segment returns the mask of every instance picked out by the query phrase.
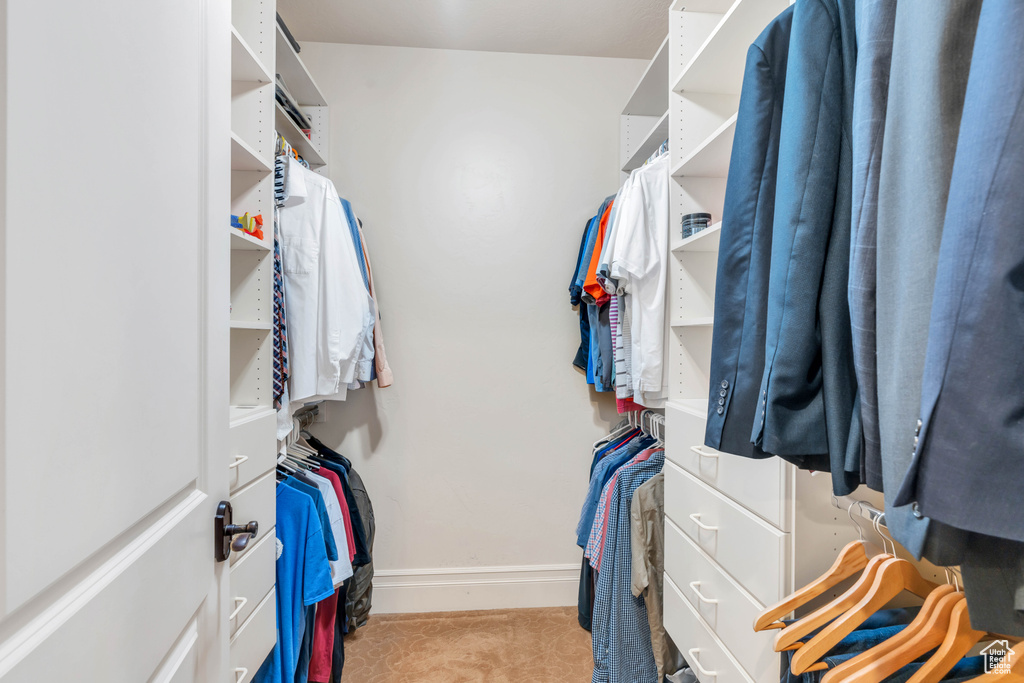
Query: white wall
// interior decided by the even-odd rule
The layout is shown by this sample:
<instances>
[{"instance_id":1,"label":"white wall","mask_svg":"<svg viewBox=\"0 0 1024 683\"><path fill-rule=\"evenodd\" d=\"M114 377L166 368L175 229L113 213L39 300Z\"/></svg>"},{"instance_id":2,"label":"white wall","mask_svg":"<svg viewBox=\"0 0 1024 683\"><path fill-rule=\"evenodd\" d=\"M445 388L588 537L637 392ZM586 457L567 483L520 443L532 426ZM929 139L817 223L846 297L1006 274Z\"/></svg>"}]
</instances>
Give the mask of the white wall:
<instances>
[{"instance_id":1,"label":"white wall","mask_svg":"<svg viewBox=\"0 0 1024 683\"><path fill-rule=\"evenodd\" d=\"M585 221L617 187L619 113L646 65L644 61L311 43L300 54L331 104L330 176L364 222L395 384L389 389L364 389L328 409L329 421L312 430L353 459L373 499L377 521L375 607L379 611L448 610L575 603L580 550L575 546L574 530L586 485L591 445L617 417L608 396L594 394L571 363L579 341L578 317L569 305L567 288Z\"/></svg>"}]
</instances>

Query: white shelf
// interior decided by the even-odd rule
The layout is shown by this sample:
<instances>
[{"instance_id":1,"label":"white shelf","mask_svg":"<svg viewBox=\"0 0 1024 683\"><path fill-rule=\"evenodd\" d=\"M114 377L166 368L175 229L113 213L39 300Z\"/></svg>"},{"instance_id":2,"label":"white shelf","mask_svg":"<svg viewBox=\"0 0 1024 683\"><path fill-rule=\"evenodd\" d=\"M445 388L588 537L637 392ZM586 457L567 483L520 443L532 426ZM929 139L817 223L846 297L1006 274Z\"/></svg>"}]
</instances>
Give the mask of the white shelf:
<instances>
[{"instance_id":1,"label":"white shelf","mask_svg":"<svg viewBox=\"0 0 1024 683\"><path fill-rule=\"evenodd\" d=\"M719 248L722 223L718 222L699 232L677 243L672 249L672 253L691 252L717 252Z\"/></svg>"},{"instance_id":2,"label":"white shelf","mask_svg":"<svg viewBox=\"0 0 1024 683\"><path fill-rule=\"evenodd\" d=\"M670 9L674 11L680 11L725 14L733 4L735 0L675 0Z\"/></svg>"},{"instance_id":3,"label":"white shelf","mask_svg":"<svg viewBox=\"0 0 1024 683\"><path fill-rule=\"evenodd\" d=\"M231 330L247 330L270 331L272 327L271 323L258 322L252 321L241 321L231 320L230 324Z\"/></svg>"},{"instance_id":4,"label":"white shelf","mask_svg":"<svg viewBox=\"0 0 1024 683\"><path fill-rule=\"evenodd\" d=\"M733 115L678 164L672 172L672 176L678 178L691 176L725 178L727 174L735 131L737 115Z\"/></svg>"},{"instance_id":5,"label":"white shelf","mask_svg":"<svg viewBox=\"0 0 1024 683\"><path fill-rule=\"evenodd\" d=\"M663 42L649 64L622 112L623 115L657 116L668 109L669 49L669 39L667 35Z\"/></svg>"},{"instance_id":6,"label":"white shelf","mask_svg":"<svg viewBox=\"0 0 1024 683\"><path fill-rule=\"evenodd\" d=\"M622 168L623 172L628 172L643 165L646 160L669 138L669 112L666 111L647 134L644 140L637 148Z\"/></svg>"},{"instance_id":7,"label":"white shelf","mask_svg":"<svg viewBox=\"0 0 1024 683\"><path fill-rule=\"evenodd\" d=\"M326 162L321 154L286 112L280 104L275 101L275 123L276 129L285 139L309 164L311 168L325 166Z\"/></svg>"},{"instance_id":8,"label":"white shelf","mask_svg":"<svg viewBox=\"0 0 1024 683\"><path fill-rule=\"evenodd\" d=\"M231 136L231 170L236 171L253 171L267 173L273 172L273 168L267 160L262 157L258 152L236 134L232 131Z\"/></svg>"},{"instance_id":9,"label":"white shelf","mask_svg":"<svg viewBox=\"0 0 1024 683\"><path fill-rule=\"evenodd\" d=\"M231 73L232 81L263 83L271 83L273 79L270 73L234 27L231 27Z\"/></svg>"},{"instance_id":10,"label":"white shelf","mask_svg":"<svg viewBox=\"0 0 1024 683\"><path fill-rule=\"evenodd\" d=\"M705 93L740 94L746 58L746 46L750 45L773 19L789 5L789 0L735 0L716 27L683 70L672 89L676 92L692 91ZM705 1L697 4L720 8L722 3Z\"/></svg>"},{"instance_id":11,"label":"white shelf","mask_svg":"<svg viewBox=\"0 0 1024 683\"><path fill-rule=\"evenodd\" d=\"M675 328L690 327L712 327L714 319L713 316L707 316L705 317L697 317L673 319L671 326Z\"/></svg>"},{"instance_id":12,"label":"white shelf","mask_svg":"<svg viewBox=\"0 0 1024 683\"><path fill-rule=\"evenodd\" d=\"M277 72L282 78L287 89L296 100L299 105L312 106L327 106L327 102L310 74L278 25L276 44Z\"/></svg>"},{"instance_id":13,"label":"white shelf","mask_svg":"<svg viewBox=\"0 0 1024 683\"><path fill-rule=\"evenodd\" d=\"M672 399L666 402L667 409L683 412L703 419L707 419L708 398L702 399Z\"/></svg>"},{"instance_id":14,"label":"white shelf","mask_svg":"<svg viewBox=\"0 0 1024 683\"><path fill-rule=\"evenodd\" d=\"M272 244L267 240L261 241L254 236L246 233L232 226L231 231L231 237L232 241L231 248L234 250L271 250ZM265 237L268 232L264 230Z\"/></svg>"},{"instance_id":15,"label":"white shelf","mask_svg":"<svg viewBox=\"0 0 1024 683\"><path fill-rule=\"evenodd\" d=\"M245 406L233 405L229 407L229 424L232 429L252 421L260 419L268 415L274 414L276 412L271 406Z\"/></svg>"}]
</instances>

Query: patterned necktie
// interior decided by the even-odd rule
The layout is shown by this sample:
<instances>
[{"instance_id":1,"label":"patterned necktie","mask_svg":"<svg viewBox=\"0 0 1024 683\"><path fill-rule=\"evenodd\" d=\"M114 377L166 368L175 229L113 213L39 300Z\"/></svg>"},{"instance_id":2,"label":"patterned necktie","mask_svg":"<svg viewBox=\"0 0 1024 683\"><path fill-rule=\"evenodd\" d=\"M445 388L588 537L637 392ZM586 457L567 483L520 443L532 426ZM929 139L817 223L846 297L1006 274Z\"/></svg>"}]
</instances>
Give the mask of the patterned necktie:
<instances>
[{"instance_id":1,"label":"patterned necktie","mask_svg":"<svg viewBox=\"0 0 1024 683\"><path fill-rule=\"evenodd\" d=\"M277 224L277 209L274 213L275 220L273 265L274 269L274 287L273 366L273 386L274 406L276 410L282 409L281 400L288 377L288 361L287 338L283 284L283 274Z\"/></svg>"}]
</instances>

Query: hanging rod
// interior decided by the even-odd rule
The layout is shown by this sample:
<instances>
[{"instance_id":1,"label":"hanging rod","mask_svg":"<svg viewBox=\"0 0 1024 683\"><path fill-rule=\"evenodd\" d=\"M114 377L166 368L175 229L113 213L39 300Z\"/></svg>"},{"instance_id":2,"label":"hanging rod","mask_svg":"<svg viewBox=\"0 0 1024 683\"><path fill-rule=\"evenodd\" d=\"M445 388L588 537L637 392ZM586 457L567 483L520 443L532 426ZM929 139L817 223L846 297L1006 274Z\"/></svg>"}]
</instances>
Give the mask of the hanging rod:
<instances>
[{"instance_id":1,"label":"hanging rod","mask_svg":"<svg viewBox=\"0 0 1024 683\"><path fill-rule=\"evenodd\" d=\"M315 405L306 406L295 413L294 417L298 422L300 430L305 429L315 422L316 418L320 412L320 404L313 404Z\"/></svg>"},{"instance_id":2,"label":"hanging rod","mask_svg":"<svg viewBox=\"0 0 1024 683\"><path fill-rule=\"evenodd\" d=\"M886 527L884 511L877 508L865 501L848 496L842 496L838 497L832 496L832 502L833 506L840 510L851 511L855 512L873 524L876 522L882 526Z\"/></svg>"}]
</instances>

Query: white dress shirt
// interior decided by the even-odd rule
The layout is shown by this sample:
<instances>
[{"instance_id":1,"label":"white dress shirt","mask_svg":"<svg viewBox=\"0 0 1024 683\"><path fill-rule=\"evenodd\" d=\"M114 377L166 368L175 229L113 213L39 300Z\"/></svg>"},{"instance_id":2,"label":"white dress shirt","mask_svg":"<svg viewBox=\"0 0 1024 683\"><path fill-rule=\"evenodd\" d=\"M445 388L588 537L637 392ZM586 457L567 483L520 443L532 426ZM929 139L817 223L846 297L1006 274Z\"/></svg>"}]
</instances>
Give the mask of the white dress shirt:
<instances>
[{"instance_id":1,"label":"white dress shirt","mask_svg":"<svg viewBox=\"0 0 1024 683\"><path fill-rule=\"evenodd\" d=\"M631 370L635 401L647 407L659 408L664 406L667 394L665 351L667 334L666 315L666 286L668 274L669 190L669 155L662 156L638 170L632 188L624 202L622 221L618 225L611 265L611 274L628 294L626 298L631 308Z\"/></svg>"},{"instance_id":2,"label":"white dress shirt","mask_svg":"<svg viewBox=\"0 0 1024 683\"><path fill-rule=\"evenodd\" d=\"M279 220L288 334L290 379L289 397L292 402L307 400L315 396L334 396L344 391L353 380L371 312L371 299L363 282L356 252L337 193L331 181L305 168L291 158L288 167L285 205L280 209Z\"/></svg>"}]
</instances>

